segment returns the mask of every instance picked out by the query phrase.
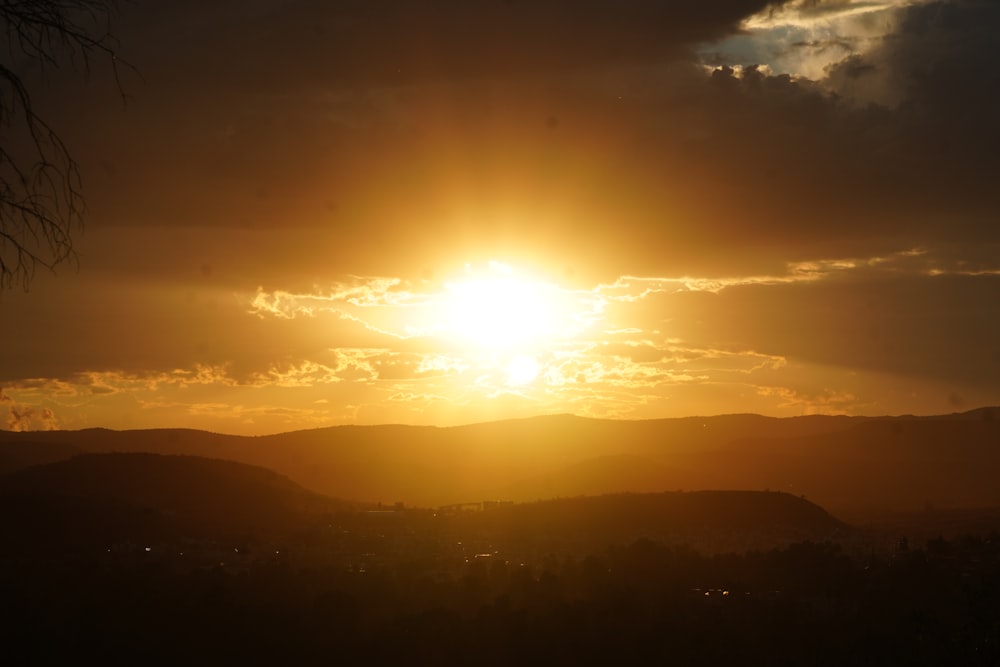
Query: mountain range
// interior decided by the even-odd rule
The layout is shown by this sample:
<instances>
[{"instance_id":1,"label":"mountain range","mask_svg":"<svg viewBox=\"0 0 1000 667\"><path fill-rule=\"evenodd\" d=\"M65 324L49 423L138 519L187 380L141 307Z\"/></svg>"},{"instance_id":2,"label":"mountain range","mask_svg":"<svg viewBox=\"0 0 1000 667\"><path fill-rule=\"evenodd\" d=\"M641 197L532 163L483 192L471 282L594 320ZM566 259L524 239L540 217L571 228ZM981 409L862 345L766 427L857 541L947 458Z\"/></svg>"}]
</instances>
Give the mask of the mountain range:
<instances>
[{"instance_id":1,"label":"mountain range","mask_svg":"<svg viewBox=\"0 0 1000 667\"><path fill-rule=\"evenodd\" d=\"M360 502L381 502L430 507L487 500L532 501L575 496L691 490L774 490L805 497L837 514L843 512L1000 507L1000 486L994 482L1000 465L1000 408L984 408L970 412L928 417L876 417L808 416L778 419L747 414L640 421L599 420L560 415L443 428L405 425L342 426L254 437L234 436L182 429L115 431L100 429L19 433L0 431L0 472L10 472L87 453L141 453L206 457L267 468L318 494Z\"/></svg>"}]
</instances>

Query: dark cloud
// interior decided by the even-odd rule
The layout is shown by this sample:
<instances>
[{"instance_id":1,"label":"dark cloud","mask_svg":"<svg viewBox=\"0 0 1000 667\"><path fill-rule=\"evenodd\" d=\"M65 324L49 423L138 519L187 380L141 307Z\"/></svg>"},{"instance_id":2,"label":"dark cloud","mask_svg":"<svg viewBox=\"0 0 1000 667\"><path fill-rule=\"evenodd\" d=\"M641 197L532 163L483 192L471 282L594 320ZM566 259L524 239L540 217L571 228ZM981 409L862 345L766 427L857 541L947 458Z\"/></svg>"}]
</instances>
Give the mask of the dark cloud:
<instances>
[{"instance_id":1,"label":"dark cloud","mask_svg":"<svg viewBox=\"0 0 1000 667\"><path fill-rule=\"evenodd\" d=\"M898 28L875 48L832 67L829 73L829 83L841 94L861 101L887 102L899 106L899 121L908 126L918 126L934 136L940 147L956 142L960 151L968 151L988 122L1000 109L1000 73L990 64L995 52L995 38L1000 19L1000 4L979 0L948 0L913 5L901 11ZM982 154L994 150L996 143L980 147Z\"/></svg>"},{"instance_id":2,"label":"dark cloud","mask_svg":"<svg viewBox=\"0 0 1000 667\"><path fill-rule=\"evenodd\" d=\"M694 67L584 71L548 81L487 78L387 85L376 89L305 86L292 75L281 80L287 89L278 95L265 77L256 93L227 94L225 78L198 75L219 88L130 110L117 134L129 146L104 145L122 168L111 174L92 170L93 219L128 224L207 225L251 230L240 250L262 264L271 247L255 243L253 230L314 228L316 257L297 259L307 274L323 263L379 268L381 262L421 272L444 257L522 254L553 257L577 272L688 272L709 266L734 270L768 261L863 254L964 239L978 243L997 238L992 175L998 172L997 81L986 54L998 11L985 3L936 3L906 8L899 32L870 54L843 62L829 74L838 97L814 82L769 75L764 68L720 69L708 77ZM582 5L559 31L585 31L633 20L636 44L652 47L663 3L633 3L599 22L597 5ZM892 108L859 104L838 81L860 81L885 70L904 87L905 102ZM665 34L703 39L754 7L742 4L718 10L713 6ZM296 21L268 8L238 21L290 33ZM469 9L451 16L428 14L429 34L455 31L475 18ZM498 4L491 11L536 11L555 23L557 5ZM357 6L357 21L392 35L399 18L378 19ZM354 48L401 49L392 39L358 39ZM259 40L261 53L278 59L294 57L267 45L285 41ZM576 41L551 40L572 58ZM197 43L228 53L225 41ZM599 39L594 43L592 57L608 55ZM305 3L287 12L321 11ZM245 26L234 32L250 37L254 31ZM436 64L427 71L449 72Z\"/></svg>"},{"instance_id":3,"label":"dark cloud","mask_svg":"<svg viewBox=\"0 0 1000 667\"><path fill-rule=\"evenodd\" d=\"M714 39L735 31L740 20L767 6L766 0L728 0L710 3L688 0L666 3L655 0L585 0L479 1L454 0L333 2L302 0L298 2L256 2L172 3L168 6L136 8L125 26L146 35L136 57L180 76L208 76L223 86L252 87L314 83L387 84L458 77L530 76L596 65L645 62L671 56L698 42Z\"/></svg>"}]
</instances>

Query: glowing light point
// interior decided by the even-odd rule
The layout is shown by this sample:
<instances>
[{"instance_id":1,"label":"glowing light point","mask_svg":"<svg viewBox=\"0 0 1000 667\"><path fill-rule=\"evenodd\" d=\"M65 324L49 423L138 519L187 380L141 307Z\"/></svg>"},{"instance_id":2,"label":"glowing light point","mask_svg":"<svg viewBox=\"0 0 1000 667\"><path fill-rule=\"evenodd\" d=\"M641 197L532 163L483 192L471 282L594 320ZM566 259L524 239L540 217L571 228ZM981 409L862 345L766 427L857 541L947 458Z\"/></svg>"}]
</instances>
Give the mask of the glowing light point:
<instances>
[{"instance_id":1,"label":"glowing light point","mask_svg":"<svg viewBox=\"0 0 1000 667\"><path fill-rule=\"evenodd\" d=\"M539 375L540 367L537 361L534 357L527 355L516 355L511 360L507 366L507 385L522 386L530 383Z\"/></svg>"},{"instance_id":2,"label":"glowing light point","mask_svg":"<svg viewBox=\"0 0 1000 667\"><path fill-rule=\"evenodd\" d=\"M498 262L490 262L487 272L476 274L467 268L467 277L460 281L447 283L448 307L443 328L459 339L483 348L508 348L528 342L537 342L552 335L555 328L553 316L557 309L555 301L556 290L553 285L517 278L511 268Z\"/></svg>"}]
</instances>

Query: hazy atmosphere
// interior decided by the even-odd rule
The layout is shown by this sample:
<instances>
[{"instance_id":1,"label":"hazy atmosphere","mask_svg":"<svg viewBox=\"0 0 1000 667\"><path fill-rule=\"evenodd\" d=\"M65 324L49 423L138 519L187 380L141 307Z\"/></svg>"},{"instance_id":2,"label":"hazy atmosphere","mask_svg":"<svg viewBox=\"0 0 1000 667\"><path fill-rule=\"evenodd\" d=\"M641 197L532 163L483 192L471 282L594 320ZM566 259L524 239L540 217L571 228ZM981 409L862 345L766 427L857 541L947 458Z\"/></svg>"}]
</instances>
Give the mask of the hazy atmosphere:
<instances>
[{"instance_id":1,"label":"hazy atmosphere","mask_svg":"<svg viewBox=\"0 0 1000 667\"><path fill-rule=\"evenodd\" d=\"M29 84L36 108L78 160L87 207L84 230L73 237L78 262L38 271L25 292L18 286L0 292L0 429L189 427L234 434L262 434L333 425L393 423L444 425L555 413L627 419L752 412L770 416L950 413L1000 403L1000 235L997 186L1000 163L1000 76L995 64L1000 7L995 1L689 1L559 1L124 2L111 24L121 62L116 71L101 58L54 67L4 59Z\"/></svg>"}]
</instances>

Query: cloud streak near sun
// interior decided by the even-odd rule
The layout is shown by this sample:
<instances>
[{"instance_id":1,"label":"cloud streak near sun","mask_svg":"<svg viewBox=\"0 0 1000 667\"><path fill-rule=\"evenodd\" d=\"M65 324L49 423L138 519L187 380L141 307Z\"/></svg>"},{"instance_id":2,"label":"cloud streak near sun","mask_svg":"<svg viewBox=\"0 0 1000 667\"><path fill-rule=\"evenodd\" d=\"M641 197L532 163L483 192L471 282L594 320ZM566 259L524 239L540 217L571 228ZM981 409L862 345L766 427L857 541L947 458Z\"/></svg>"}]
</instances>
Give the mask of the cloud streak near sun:
<instances>
[{"instance_id":1,"label":"cloud streak near sun","mask_svg":"<svg viewBox=\"0 0 1000 667\"><path fill-rule=\"evenodd\" d=\"M477 269L469 267L439 281L353 276L326 289L307 292L262 289L236 300L248 321L316 329L312 345L297 352L290 347L271 357L257 355L252 364L225 363L133 372L86 371L60 379L11 382L3 394L10 424L66 427L58 418L86 406L91 413L131 406L150 417L182 411L195 423L223 420L236 430L401 419L418 423L459 422L505 414L571 411L592 416L649 417L671 406L681 414L711 397L739 396L742 402L780 412L856 412L879 407L871 386L894 387L893 369L874 366L863 377L850 368L865 359L864 350L854 349L854 364L820 353L825 330L772 309L771 296L833 294L877 277L891 286L901 280L937 281L963 278L968 271L922 250L909 249L868 258L826 259L789 263L782 274L717 277L624 277L587 288L531 278L529 272L496 262ZM722 326L721 321L741 321L740 305L757 303L753 325ZM229 411L216 398L222 392L238 399ZM345 339L343 322L356 328Z\"/></svg>"}]
</instances>

